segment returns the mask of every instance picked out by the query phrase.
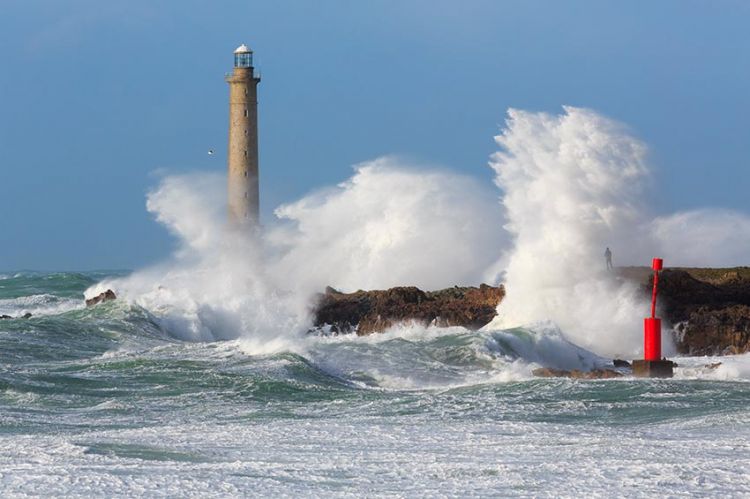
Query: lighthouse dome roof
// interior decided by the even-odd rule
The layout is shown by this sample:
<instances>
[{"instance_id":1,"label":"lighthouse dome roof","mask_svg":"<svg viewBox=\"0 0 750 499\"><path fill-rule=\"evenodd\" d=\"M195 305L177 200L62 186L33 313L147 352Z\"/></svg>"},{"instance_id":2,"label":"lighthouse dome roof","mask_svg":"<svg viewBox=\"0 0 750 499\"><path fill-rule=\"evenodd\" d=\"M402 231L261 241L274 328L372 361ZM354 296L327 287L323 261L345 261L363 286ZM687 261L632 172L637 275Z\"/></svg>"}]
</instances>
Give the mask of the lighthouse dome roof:
<instances>
[{"instance_id":1,"label":"lighthouse dome roof","mask_svg":"<svg viewBox=\"0 0 750 499\"><path fill-rule=\"evenodd\" d=\"M234 53L236 54L243 53L252 53L252 51L249 47L244 44L241 45L235 49Z\"/></svg>"}]
</instances>

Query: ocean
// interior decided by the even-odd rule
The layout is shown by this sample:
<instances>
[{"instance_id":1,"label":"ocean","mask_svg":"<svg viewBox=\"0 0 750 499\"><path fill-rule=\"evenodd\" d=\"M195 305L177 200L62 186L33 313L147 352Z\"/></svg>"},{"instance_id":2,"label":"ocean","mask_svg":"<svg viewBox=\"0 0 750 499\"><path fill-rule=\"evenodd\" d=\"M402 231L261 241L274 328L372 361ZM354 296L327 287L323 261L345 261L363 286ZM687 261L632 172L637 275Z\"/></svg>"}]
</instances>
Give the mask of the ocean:
<instances>
[{"instance_id":1,"label":"ocean","mask_svg":"<svg viewBox=\"0 0 750 499\"><path fill-rule=\"evenodd\" d=\"M750 494L750 357L679 358L674 380L620 379L595 381L533 378L530 370L541 365L586 368L608 365L609 361L570 343L550 323L506 330L469 331L458 328L436 329L405 325L383 334L366 337L298 334L298 345L267 354L254 353L244 338L210 342L181 340L157 314L123 299L85 308L82 293L103 279L125 275L117 272L52 273L12 272L0 275L0 313L15 317L0 321L0 488L3 497L46 496L127 497L349 496L535 496L746 496ZM32 318L15 318L30 311Z\"/></svg>"}]
</instances>

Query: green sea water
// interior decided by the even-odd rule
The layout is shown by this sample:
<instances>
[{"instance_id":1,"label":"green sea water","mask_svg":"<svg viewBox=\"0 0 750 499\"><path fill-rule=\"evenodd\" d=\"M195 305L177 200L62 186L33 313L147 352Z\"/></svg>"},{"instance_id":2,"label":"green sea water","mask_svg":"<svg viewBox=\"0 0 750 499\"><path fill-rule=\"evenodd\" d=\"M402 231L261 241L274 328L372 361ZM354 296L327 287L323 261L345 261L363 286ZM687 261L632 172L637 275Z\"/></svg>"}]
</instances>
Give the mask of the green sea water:
<instances>
[{"instance_id":1,"label":"green sea water","mask_svg":"<svg viewBox=\"0 0 750 499\"><path fill-rule=\"evenodd\" d=\"M82 292L114 272L70 273L6 272L0 276L0 313L15 317L0 321L0 486L4 496L284 496L571 496L585 494L596 496L745 496L750 494L750 357L678 358L680 366L673 380L639 380L627 377L600 381L533 378L530 369L542 364L579 362L581 367L604 366L608 361L567 342L557 331L531 329L470 332L459 328L441 330L410 327L370 337L289 334L288 347L260 354L242 334L229 341L187 342L154 312L121 299L86 309ZM717 370L704 367L711 362L723 362Z\"/></svg>"}]
</instances>

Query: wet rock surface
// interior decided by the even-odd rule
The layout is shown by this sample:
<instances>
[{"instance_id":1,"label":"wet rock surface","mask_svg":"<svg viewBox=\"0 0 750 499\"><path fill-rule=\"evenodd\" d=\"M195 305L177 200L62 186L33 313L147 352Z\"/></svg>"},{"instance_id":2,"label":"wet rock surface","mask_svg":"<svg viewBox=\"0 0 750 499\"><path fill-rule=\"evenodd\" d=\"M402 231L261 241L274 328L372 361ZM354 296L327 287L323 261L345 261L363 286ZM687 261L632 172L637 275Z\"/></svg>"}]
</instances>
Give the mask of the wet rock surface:
<instances>
[{"instance_id":1,"label":"wet rock surface","mask_svg":"<svg viewBox=\"0 0 750 499\"><path fill-rule=\"evenodd\" d=\"M665 321L664 327L674 327L674 339L678 352L683 355L720 355L750 352L750 267L729 268L667 268L660 273L659 284L658 313ZM646 299L650 300L652 285L652 271L646 267L622 267L617 269L618 277L639 282ZM644 309L644 316L649 312Z\"/></svg>"},{"instance_id":2,"label":"wet rock surface","mask_svg":"<svg viewBox=\"0 0 750 499\"><path fill-rule=\"evenodd\" d=\"M746 267L735 269L676 269L663 271L659 280L660 297L664 316L671 324L675 324L675 342L679 353L689 355L721 355L742 353L750 351L750 273ZM650 290L651 277L645 287Z\"/></svg>"},{"instance_id":3,"label":"wet rock surface","mask_svg":"<svg viewBox=\"0 0 750 499\"><path fill-rule=\"evenodd\" d=\"M319 328L330 326L330 331L335 334L343 334L355 332L359 335L366 335L377 332L381 332L400 322L410 322L441 327L460 326L470 329L478 329L490 322L497 314L497 307L504 295L504 288L484 285L477 287L457 287L436 291L425 292L415 287L396 287L385 290L365 291L360 290L353 293L342 293L330 287L323 294L319 295L314 311L314 325Z\"/></svg>"},{"instance_id":4,"label":"wet rock surface","mask_svg":"<svg viewBox=\"0 0 750 499\"><path fill-rule=\"evenodd\" d=\"M688 355L724 355L744 353L750 351L750 308L746 305L730 305L725 307L713 308L705 306L692 311L685 322L679 323L675 329L675 339L679 352Z\"/></svg>"},{"instance_id":5,"label":"wet rock surface","mask_svg":"<svg viewBox=\"0 0 750 499\"><path fill-rule=\"evenodd\" d=\"M750 352L750 266L724 269L700 268L668 268L660 273L659 290L659 314L665 321L665 326L674 325L675 343L681 355L723 355ZM505 288L482 285L478 287L456 287L426 292L412 286L395 287L385 290L361 291L343 293L329 287L318 296L312 311L315 327L319 329L328 326L333 334L354 333L364 335L383 331L401 322L408 322L441 327L460 326L475 330L489 323L497 314L497 307L505 295ZM639 282L645 296L650 299L653 272L647 267L622 267L617 269L617 278ZM109 289L97 296L86 300L87 307L116 298L115 292ZM616 367L628 367L618 359ZM0 319L13 319L3 314Z\"/></svg>"},{"instance_id":6,"label":"wet rock surface","mask_svg":"<svg viewBox=\"0 0 750 499\"><path fill-rule=\"evenodd\" d=\"M576 379L608 379L621 377L625 375L618 371L611 369L594 369L589 371L556 369L543 367L532 370L532 375L539 377L560 377Z\"/></svg>"},{"instance_id":7,"label":"wet rock surface","mask_svg":"<svg viewBox=\"0 0 750 499\"><path fill-rule=\"evenodd\" d=\"M92 298L85 300L86 306L92 306L102 302L108 301L116 299L116 295L111 289L107 289L107 290Z\"/></svg>"},{"instance_id":8,"label":"wet rock surface","mask_svg":"<svg viewBox=\"0 0 750 499\"><path fill-rule=\"evenodd\" d=\"M28 319L32 317L32 313L27 312L21 316L15 317L5 314L0 315L0 320L8 320L16 318L21 319Z\"/></svg>"}]
</instances>

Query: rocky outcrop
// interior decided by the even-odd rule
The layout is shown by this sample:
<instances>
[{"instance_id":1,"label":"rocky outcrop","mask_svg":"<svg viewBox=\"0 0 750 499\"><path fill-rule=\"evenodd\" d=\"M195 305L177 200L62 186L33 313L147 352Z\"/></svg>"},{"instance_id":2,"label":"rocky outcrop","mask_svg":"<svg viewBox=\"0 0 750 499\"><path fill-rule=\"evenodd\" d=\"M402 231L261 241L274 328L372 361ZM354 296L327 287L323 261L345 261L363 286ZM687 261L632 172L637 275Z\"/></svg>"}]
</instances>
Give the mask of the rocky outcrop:
<instances>
[{"instance_id":1,"label":"rocky outcrop","mask_svg":"<svg viewBox=\"0 0 750 499\"><path fill-rule=\"evenodd\" d=\"M703 279L696 278L688 270L664 270L660 275L659 286L659 292L661 307L666 317L673 323L681 322L689 319L690 315L699 309L715 310L738 304L750 305L750 281L736 280L723 281L707 276ZM646 285L646 290L650 293L652 282L650 277ZM738 273L730 273L736 276Z\"/></svg>"},{"instance_id":2,"label":"rocky outcrop","mask_svg":"<svg viewBox=\"0 0 750 499\"><path fill-rule=\"evenodd\" d=\"M555 369L553 368L537 368L532 371L532 375L539 377L562 377L576 379L608 379L622 377L624 374L615 370L609 369L595 369L588 371Z\"/></svg>"},{"instance_id":3,"label":"rocky outcrop","mask_svg":"<svg viewBox=\"0 0 750 499\"><path fill-rule=\"evenodd\" d=\"M32 313L27 312L21 316L16 317L16 318L23 319L28 319L32 317ZM15 318L11 316L6 314L2 314L1 316L0 314L0 320L4 320L13 319Z\"/></svg>"},{"instance_id":4,"label":"rocky outcrop","mask_svg":"<svg viewBox=\"0 0 750 499\"><path fill-rule=\"evenodd\" d=\"M659 298L659 314L668 323L675 326L675 342L679 353L686 355L714 355L750 352L750 267L738 267L727 269L693 268L677 269L666 269L660 273ZM312 311L315 327L320 328L328 326L333 334L357 332L358 336L381 332L400 322L411 322L442 327L455 326L478 329L490 322L496 315L496 310L505 293L503 287L494 287L483 284L479 287L456 287L427 293L415 287L399 287L383 290L343 293L331 288L318 296ZM642 267L617 268L617 278L641 283L645 297L650 297L652 281L650 268ZM115 293L109 289L97 296L86 300L87 307L116 298ZM570 377L580 376L571 372ZM0 316L0 320L12 317ZM623 364L614 367L628 367Z\"/></svg>"},{"instance_id":5,"label":"rocky outcrop","mask_svg":"<svg viewBox=\"0 0 750 499\"><path fill-rule=\"evenodd\" d=\"M675 343L679 353L689 355L716 355L750 352L750 269L743 267L731 269L666 269L660 274L659 285L659 300L661 313L668 322L675 325ZM652 281L651 276L643 286L644 292L650 294Z\"/></svg>"},{"instance_id":6,"label":"rocky outcrop","mask_svg":"<svg viewBox=\"0 0 750 499\"><path fill-rule=\"evenodd\" d=\"M111 289L107 289L107 290L92 298L85 300L86 306L92 306L102 302L108 301L116 299L116 295Z\"/></svg>"},{"instance_id":7,"label":"rocky outcrop","mask_svg":"<svg viewBox=\"0 0 750 499\"><path fill-rule=\"evenodd\" d=\"M460 326L472 329L478 329L487 324L495 317L497 306L504 296L504 289L483 284L479 287L457 287L431 292L425 292L415 287L397 287L386 290L366 291L357 291L353 293L342 293L330 287L323 294L319 295L314 311L314 325L319 328L330 326L331 333L340 334L355 332L359 335L366 335L376 332L381 332L400 322L413 322L441 327Z\"/></svg>"},{"instance_id":8,"label":"rocky outcrop","mask_svg":"<svg viewBox=\"0 0 750 499\"><path fill-rule=\"evenodd\" d=\"M704 306L691 311L686 321L678 324L675 329L675 341L680 352L689 355L723 355L744 353L750 351L750 307L746 305L731 305L715 308Z\"/></svg>"}]
</instances>

